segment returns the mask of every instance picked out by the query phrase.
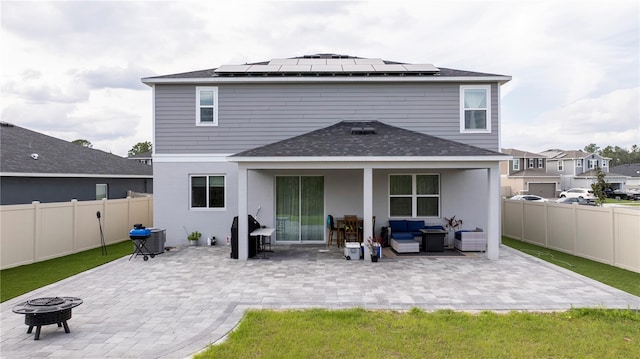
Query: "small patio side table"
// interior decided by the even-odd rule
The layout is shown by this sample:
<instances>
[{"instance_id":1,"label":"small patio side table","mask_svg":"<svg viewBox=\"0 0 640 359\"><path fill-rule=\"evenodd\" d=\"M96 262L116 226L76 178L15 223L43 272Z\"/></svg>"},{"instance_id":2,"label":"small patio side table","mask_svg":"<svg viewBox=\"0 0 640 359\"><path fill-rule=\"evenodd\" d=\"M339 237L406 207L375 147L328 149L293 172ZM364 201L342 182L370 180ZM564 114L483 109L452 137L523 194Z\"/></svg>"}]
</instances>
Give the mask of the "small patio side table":
<instances>
[{"instance_id":1,"label":"small patio side table","mask_svg":"<svg viewBox=\"0 0 640 359\"><path fill-rule=\"evenodd\" d=\"M422 232L422 252L444 252L444 243L447 232L445 230L433 229L421 229L420 232Z\"/></svg>"}]
</instances>

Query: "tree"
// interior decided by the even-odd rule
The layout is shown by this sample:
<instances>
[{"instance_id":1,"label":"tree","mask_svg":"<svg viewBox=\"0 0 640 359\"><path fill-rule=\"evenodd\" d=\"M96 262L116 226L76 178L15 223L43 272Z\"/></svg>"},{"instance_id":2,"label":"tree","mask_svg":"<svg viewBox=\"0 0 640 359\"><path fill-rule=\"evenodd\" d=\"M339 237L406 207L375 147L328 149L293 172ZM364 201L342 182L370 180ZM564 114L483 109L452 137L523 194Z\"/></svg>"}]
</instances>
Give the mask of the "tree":
<instances>
[{"instance_id":1,"label":"tree","mask_svg":"<svg viewBox=\"0 0 640 359\"><path fill-rule=\"evenodd\" d=\"M152 150L152 145L150 141L146 141L144 142L140 142L134 145L128 152L128 156L132 156L146 152L151 152Z\"/></svg>"},{"instance_id":2,"label":"tree","mask_svg":"<svg viewBox=\"0 0 640 359\"><path fill-rule=\"evenodd\" d=\"M77 139L70 142L89 148L92 148L93 146L91 142L85 139Z\"/></svg>"},{"instance_id":3,"label":"tree","mask_svg":"<svg viewBox=\"0 0 640 359\"><path fill-rule=\"evenodd\" d=\"M596 144L592 143L584 147L584 152L591 153L598 153L599 149L600 149Z\"/></svg>"},{"instance_id":4,"label":"tree","mask_svg":"<svg viewBox=\"0 0 640 359\"><path fill-rule=\"evenodd\" d=\"M605 173L601 171L601 169L597 167L597 179L596 183L590 184L596 198L596 203L599 207L605 202L606 198L605 190L611 186L605 180Z\"/></svg>"}]
</instances>

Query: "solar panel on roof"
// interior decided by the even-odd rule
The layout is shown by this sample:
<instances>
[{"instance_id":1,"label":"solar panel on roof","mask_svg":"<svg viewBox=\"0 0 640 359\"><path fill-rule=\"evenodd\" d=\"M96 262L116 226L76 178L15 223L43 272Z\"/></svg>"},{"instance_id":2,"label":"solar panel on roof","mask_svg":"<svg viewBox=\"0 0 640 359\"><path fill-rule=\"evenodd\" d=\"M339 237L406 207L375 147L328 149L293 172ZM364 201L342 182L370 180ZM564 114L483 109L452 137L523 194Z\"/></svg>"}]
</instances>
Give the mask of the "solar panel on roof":
<instances>
[{"instance_id":1,"label":"solar panel on roof","mask_svg":"<svg viewBox=\"0 0 640 359\"><path fill-rule=\"evenodd\" d=\"M405 64L403 65L408 71L417 72L429 72L433 73L434 72L439 72L438 68L431 64Z\"/></svg>"},{"instance_id":2,"label":"solar panel on roof","mask_svg":"<svg viewBox=\"0 0 640 359\"><path fill-rule=\"evenodd\" d=\"M298 63L298 59L273 59L269 61L269 65L295 65Z\"/></svg>"},{"instance_id":3,"label":"solar panel on roof","mask_svg":"<svg viewBox=\"0 0 640 359\"><path fill-rule=\"evenodd\" d=\"M311 71L314 72L343 72L343 67L340 65L311 65Z\"/></svg>"},{"instance_id":4,"label":"solar panel on roof","mask_svg":"<svg viewBox=\"0 0 640 359\"><path fill-rule=\"evenodd\" d=\"M223 66L218 67L214 72L218 73L223 72L244 72L252 65L221 65Z\"/></svg>"},{"instance_id":5,"label":"solar panel on roof","mask_svg":"<svg viewBox=\"0 0 640 359\"><path fill-rule=\"evenodd\" d=\"M369 59L364 58L362 59L353 59L355 60L355 64L360 65L358 64L369 65L375 65L373 64L383 65L384 63L385 62L381 59L377 58L373 58Z\"/></svg>"},{"instance_id":6,"label":"solar panel on roof","mask_svg":"<svg viewBox=\"0 0 640 359\"><path fill-rule=\"evenodd\" d=\"M342 65L344 71L347 72L373 72L375 71L372 65L366 65L362 64L364 65Z\"/></svg>"},{"instance_id":7,"label":"solar panel on roof","mask_svg":"<svg viewBox=\"0 0 640 359\"><path fill-rule=\"evenodd\" d=\"M278 71L279 72L309 72L311 69L311 65L282 65Z\"/></svg>"},{"instance_id":8,"label":"solar panel on roof","mask_svg":"<svg viewBox=\"0 0 640 359\"><path fill-rule=\"evenodd\" d=\"M281 65L252 65L246 72L250 73L255 72L263 73L270 72L276 72L280 69Z\"/></svg>"},{"instance_id":9,"label":"solar panel on roof","mask_svg":"<svg viewBox=\"0 0 640 359\"><path fill-rule=\"evenodd\" d=\"M380 65L374 64L373 66L376 72L405 72L406 70L403 65L393 64L388 64Z\"/></svg>"},{"instance_id":10,"label":"solar panel on roof","mask_svg":"<svg viewBox=\"0 0 640 359\"><path fill-rule=\"evenodd\" d=\"M304 59L299 59L298 62L299 65L326 65L327 61L326 59L317 59L313 58L309 59L303 58Z\"/></svg>"},{"instance_id":11,"label":"solar panel on roof","mask_svg":"<svg viewBox=\"0 0 640 359\"><path fill-rule=\"evenodd\" d=\"M340 59L327 59L326 61L327 65L354 65L355 63L354 59L338 58Z\"/></svg>"}]
</instances>

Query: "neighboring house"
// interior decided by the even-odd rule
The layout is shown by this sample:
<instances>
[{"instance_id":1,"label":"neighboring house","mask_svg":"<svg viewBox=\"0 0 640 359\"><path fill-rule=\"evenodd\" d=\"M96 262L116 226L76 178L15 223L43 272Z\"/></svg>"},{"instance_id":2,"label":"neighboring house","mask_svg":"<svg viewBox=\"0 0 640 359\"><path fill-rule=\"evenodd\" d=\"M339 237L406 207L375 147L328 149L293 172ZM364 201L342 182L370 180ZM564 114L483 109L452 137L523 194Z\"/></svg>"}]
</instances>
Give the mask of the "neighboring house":
<instances>
[{"instance_id":1,"label":"neighboring house","mask_svg":"<svg viewBox=\"0 0 640 359\"><path fill-rule=\"evenodd\" d=\"M2 205L31 203L36 200L42 203L55 202L64 202L76 199L80 201L107 198L126 198L128 190L137 192L152 193L153 187L152 167L111 154L52 137L1 121L0 129L0 201Z\"/></svg>"},{"instance_id":2,"label":"neighboring house","mask_svg":"<svg viewBox=\"0 0 640 359\"><path fill-rule=\"evenodd\" d=\"M152 154L151 150L146 152L140 153L132 156L128 156L127 159L134 160L142 163L148 165L152 165Z\"/></svg>"},{"instance_id":3,"label":"neighboring house","mask_svg":"<svg viewBox=\"0 0 640 359\"><path fill-rule=\"evenodd\" d=\"M510 196L520 194L534 194L546 198L554 198L559 193L560 175L547 173L547 157L543 155L515 149L504 149L500 152L513 157L510 160L501 162L501 184L504 196Z\"/></svg>"},{"instance_id":4,"label":"neighboring house","mask_svg":"<svg viewBox=\"0 0 640 359\"><path fill-rule=\"evenodd\" d=\"M330 214L336 217L354 213L363 220L364 238L379 234L390 218L423 218L427 224L441 224L452 215L464 220L465 228L481 227L488 233L487 257L496 260L500 241L500 161L510 158L500 153L500 86L512 78L508 76L441 68L428 64L406 64L378 59L326 54L321 54L240 65L226 65L212 69L141 79L153 89L154 151L154 226L165 228L169 245L185 245L187 231L197 230L208 236L223 238L230 235L233 218L238 215L239 259L248 259L248 214L253 215L263 225L277 228L274 243L326 243L325 217Z\"/></svg>"},{"instance_id":5,"label":"neighboring house","mask_svg":"<svg viewBox=\"0 0 640 359\"><path fill-rule=\"evenodd\" d=\"M605 180L610 183L613 189L625 189L626 183L626 177L609 171L609 164L610 158L601 156L594 153L587 153L579 150L575 151L567 151L556 149L552 149L543 152L540 154L547 156L547 173L560 176L559 190L565 190L576 187L585 188L591 188L590 186L597 181L597 171L599 169L606 174Z\"/></svg>"},{"instance_id":6,"label":"neighboring house","mask_svg":"<svg viewBox=\"0 0 640 359\"><path fill-rule=\"evenodd\" d=\"M610 171L627 177L626 184L628 189L640 189L640 163L633 163L631 164L624 164L612 167L610 167Z\"/></svg>"}]
</instances>

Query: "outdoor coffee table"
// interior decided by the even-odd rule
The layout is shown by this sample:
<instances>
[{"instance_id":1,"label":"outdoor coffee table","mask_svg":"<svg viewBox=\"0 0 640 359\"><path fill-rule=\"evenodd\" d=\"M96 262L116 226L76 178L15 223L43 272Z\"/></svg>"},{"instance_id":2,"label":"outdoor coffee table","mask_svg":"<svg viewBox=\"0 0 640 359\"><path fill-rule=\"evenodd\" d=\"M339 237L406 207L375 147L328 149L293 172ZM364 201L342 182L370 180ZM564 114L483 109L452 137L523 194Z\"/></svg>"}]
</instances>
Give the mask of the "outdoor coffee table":
<instances>
[{"instance_id":1,"label":"outdoor coffee table","mask_svg":"<svg viewBox=\"0 0 640 359\"><path fill-rule=\"evenodd\" d=\"M39 340L41 326L45 325L58 324L58 328L64 326L65 333L70 333L67 322L72 316L72 308L78 306L83 303L82 299L74 297L46 297L26 301L16 305L13 309L14 313L25 315L25 324L29 326L27 334L32 333L33 327L36 326L36 332L33 340Z\"/></svg>"},{"instance_id":2,"label":"outdoor coffee table","mask_svg":"<svg viewBox=\"0 0 640 359\"><path fill-rule=\"evenodd\" d=\"M444 245L445 237L448 231L436 229L420 229L420 232L422 232L422 252L444 252Z\"/></svg>"}]
</instances>

